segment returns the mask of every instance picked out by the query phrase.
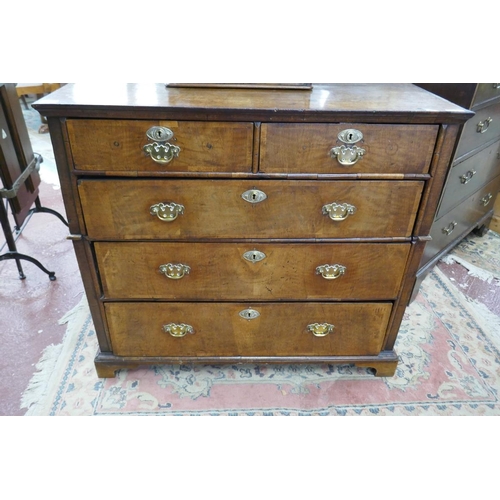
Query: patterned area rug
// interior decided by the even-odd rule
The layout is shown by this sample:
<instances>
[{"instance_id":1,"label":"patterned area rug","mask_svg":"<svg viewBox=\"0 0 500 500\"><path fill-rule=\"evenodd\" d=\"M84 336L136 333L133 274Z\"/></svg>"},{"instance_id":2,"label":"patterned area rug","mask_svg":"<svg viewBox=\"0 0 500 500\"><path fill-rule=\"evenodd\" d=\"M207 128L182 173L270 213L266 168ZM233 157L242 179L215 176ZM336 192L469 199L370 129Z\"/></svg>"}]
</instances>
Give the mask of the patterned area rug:
<instances>
[{"instance_id":1,"label":"patterned area rug","mask_svg":"<svg viewBox=\"0 0 500 500\"><path fill-rule=\"evenodd\" d=\"M478 303L471 301L437 267L426 278L415 301L407 308L396 347L400 360L396 375L391 378L376 378L367 370L352 366L326 365L195 365L191 366L171 365L120 371L115 379L97 379L93 363L98 344L85 299L60 321L69 325L63 344L47 348L30 385L23 397L23 407L28 408L27 415L352 415L500 415L499 393L500 387L500 318ZM500 236L490 232L488 238L464 242L456 254L465 261L475 259L475 265L498 275L498 256L500 252Z\"/></svg>"}]
</instances>

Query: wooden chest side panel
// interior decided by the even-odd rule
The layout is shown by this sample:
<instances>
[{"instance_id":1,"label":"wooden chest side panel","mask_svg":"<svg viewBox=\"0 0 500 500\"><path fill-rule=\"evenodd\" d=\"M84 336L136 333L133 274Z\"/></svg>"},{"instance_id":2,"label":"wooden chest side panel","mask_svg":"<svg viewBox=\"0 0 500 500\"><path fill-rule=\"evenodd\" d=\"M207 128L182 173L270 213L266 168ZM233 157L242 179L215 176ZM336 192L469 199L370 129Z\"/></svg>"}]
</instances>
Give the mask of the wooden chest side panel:
<instances>
[{"instance_id":1,"label":"wooden chest side panel","mask_svg":"<svg viewBox=\"0 0 500 500\"><path fill-rule=\"evenodd\" d=\"M106 303L105 307L110 330L114 354L121 356L279 356L306 355L376 355L380 353L385 332L392 307L391 303L340 303L336 304L320 303L258 303L254 304L234 303ZM163 324L182 323L192 326L194 333L177 339L163 331ZM309 324L326 322L335 326L332 333L324 337L317 337L307 330ZM249 321L238 314L250 306L261 315Z\"/></svg>"},{"instance_id":2,"label":"wooden chest side panel","mask_svg":"<svg viewBox=\"0 0 500 500\"><path fill-rule=\"evenodd\" d=\"M170 121L120 120L94 120L80 119L67 121L67 125L75 168L79 170L96 171L144 171L187 172L193 171L208 172L251 172L253 145L253 123L245 123ZM146 144L155 142L146 136L147 129L158 125L171 129L175 136L167 142L180 148L179 156L166 164L157 163L144 153L143 148Z\"/></svg>"},{"instance_id":3,"label":"wooden chest side panel","mask_svg":"<svg viewBox=\"0 0 500 500\"><path fill-rule=\"evenodd\" d=\"M289 173L314 172L322 174L335 173L383 173L387 174L424 173L428 171L436 140L438 127L433 125L382 125L349 123L333 124L296 124L275 123L271 124L262 124L260 172L284 172ZM363 139L354 145L365 150L363 157L352 166L344 166L329 155L332 148L343 144L336 136L345 129L356 129L363 133Z\"/></svg>"},{"instance_id":4,"label":"wooden chest side panel","mask_svg":"<svg viewBox=\"0 0 500 500\"><path fill-rule=\"evenodd\" d=\"M250 243L112 243L96 242L95 247L105 298L116 299L217 300L381 300L391 300L397 296L403 276L410 245L406 243L372 243L294 244ZM178 279L171 279L160 272L160 266L168 263L189 265L189 273ZM345 266L344 274L334 279L326 279L316 272L316 268L325 264ZM265 254L265 258L257 262L249 261L242 257L247 252L256 249Z\"/></svg>"},{"instance_id":5,"label":"wooden chest side panel","mask_svg":"<svg viewBox=\"0 0 500 500\"><path fill-rule=\"evenodd\" d=\"M89 237L97 239L132 239L259 238L315 238L406 237L411 235L423 185L421 181L270 181L208 180L96 180L80 180L79 191L85 215L85 221ZM173 203L184 205L184 213L171 222L165 222L150 213L150 207L157 203ZM334 202L351 204L356 207L356 213L341 221L335 221L323 213L323 207ZM254 204L243 200L242 193L257 188L268 196L264 201Z\"/></svg>"}]
</instances>

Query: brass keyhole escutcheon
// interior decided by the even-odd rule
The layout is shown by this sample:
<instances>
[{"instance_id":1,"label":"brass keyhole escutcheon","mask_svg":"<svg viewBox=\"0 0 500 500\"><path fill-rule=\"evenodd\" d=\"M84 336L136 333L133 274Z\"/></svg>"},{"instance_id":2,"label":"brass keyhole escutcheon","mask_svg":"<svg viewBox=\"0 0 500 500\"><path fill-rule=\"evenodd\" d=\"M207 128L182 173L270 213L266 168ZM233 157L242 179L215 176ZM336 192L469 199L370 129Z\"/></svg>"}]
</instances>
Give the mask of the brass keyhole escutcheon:
<instances>
[{"instance_id":1,"label":"brass keyhole escutcheon","mask_svg":"<svg viewBox=\"0 0 500 500\"><path fill-rule=\"evenodd\" d=\"M248 320L252 320L255 319L260 316L259 312L251 308L249 308L239 312L239 316L244 319Z\"/></svg>"}]
</instances>

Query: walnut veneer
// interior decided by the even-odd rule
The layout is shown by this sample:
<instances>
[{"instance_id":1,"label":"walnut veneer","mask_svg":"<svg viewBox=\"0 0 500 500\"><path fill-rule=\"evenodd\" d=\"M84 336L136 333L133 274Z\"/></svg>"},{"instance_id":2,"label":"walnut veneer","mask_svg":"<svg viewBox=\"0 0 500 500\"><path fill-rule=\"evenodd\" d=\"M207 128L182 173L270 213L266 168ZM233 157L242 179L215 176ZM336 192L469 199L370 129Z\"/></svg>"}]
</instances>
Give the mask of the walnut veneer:
<instances>
[{"instance_id":1,"label":"walnut veneer","mask_svg":"<svg viewBox=\"0 0 500 500\"><path fill-rule=\"evenodd\" d=\"M202 362L259 362L350 363L375 369L377 376L393 376L398 360L394 345L434 217L460 124L472 113L411 84L316 84L309 90L167 88L164 84L99 86L67 85L34 105L48 119L73 241L100 346L95 365L100 377L112 377L117 369L147 364Z\"/></svg>"}]
</instances>

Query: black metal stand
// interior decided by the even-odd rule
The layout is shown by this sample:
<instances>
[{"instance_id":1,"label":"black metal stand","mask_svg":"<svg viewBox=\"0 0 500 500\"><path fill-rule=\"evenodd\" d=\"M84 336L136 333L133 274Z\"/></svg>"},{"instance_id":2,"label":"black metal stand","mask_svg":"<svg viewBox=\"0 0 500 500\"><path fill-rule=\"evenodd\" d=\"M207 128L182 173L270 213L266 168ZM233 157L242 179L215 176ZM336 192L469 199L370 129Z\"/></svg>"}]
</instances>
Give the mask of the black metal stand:
<instances>
[{"instance_id":1,"label":"black metal stand","mask_svg":"<svg viewBox=\"0 0 500 500\"><path fill-rule=\"evenodd\" d=\"M38 195L34 201L35 207L29 210L28 214L21 227L14 226L14 232L12 229L8 219L8 200L16 196L18 188L33 171L39 169L40 164L43 160L41 156L36 154L34 160L16 181L11 189L0 189L0 196L1 200L0 207L0 220L6 241L4 245L0 248L1 252L6 245L8 247L8 251L0 256L0 261L7 260L15 260L18 270L20 279L26 279L20 260L25 260L34 264L47 274L52 282L56 279L55 272L49 271L36 259L27 255L17 252L16 241L24 229L34 213L49 213L55 215L68 227L68 223L63 216L54 210L42 206Z\"/></svg>"}]
</instances>

